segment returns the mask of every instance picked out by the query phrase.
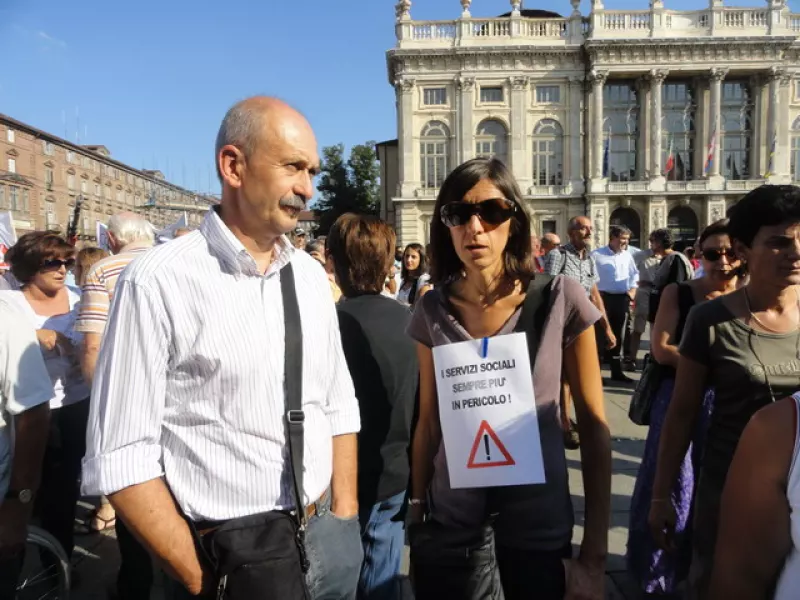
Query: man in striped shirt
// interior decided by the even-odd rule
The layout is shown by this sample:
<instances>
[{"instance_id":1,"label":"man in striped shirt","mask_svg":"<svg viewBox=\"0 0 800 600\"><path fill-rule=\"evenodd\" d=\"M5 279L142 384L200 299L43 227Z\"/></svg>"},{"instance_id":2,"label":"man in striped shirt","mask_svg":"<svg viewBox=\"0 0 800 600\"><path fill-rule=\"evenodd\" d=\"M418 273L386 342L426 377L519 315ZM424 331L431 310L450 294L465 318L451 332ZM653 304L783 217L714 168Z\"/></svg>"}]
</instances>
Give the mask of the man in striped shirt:
<instances>
[{"instance_id":1,"label":"man in striped shirt","mask_svg":"<svg viewBox=\"0 0 800 600\"><path fill-rule=\"evenodd\" d=\"M102 340L107 324L110 306L119 277L129 264L154 245L154 230L146 218L131 212L124 212L112 216L108 223L108 245L113 255L97 262L87 274L83 288L78 316L75 323L75 330L84 333L81 351L81 367L86 382L91 385ZM116 535L120 551L120 566L116 587L120 600L144 600L150 597L153 575L150 557L128 530L122 521L116 521L115 511L105 497L101 497L100 505L92 513L90 527L101 530L116 523Z\"/></svg>"},{"instance_id":2,"label":"man in striped shirt","mask_svg":"<svg viewBox=\"0 0 800 600\"><path fill-rule=\"evenodd\" d=\"M240 102L228 111L218 133L215 157L222 188L221 204L209 211L200 229L152 250L133 263L119 278L95 375L83 478L85 494L108 494L120 517L187 593L211 592L215 579L200 559L187 518L201 531L213 530L223 522L276 510L301 510L308 518L306 541L310 566L306 579L313 598L354 598L363 554L358 520L356 435L360 428L359 407L342 348L337 317L325 272L311 256L294 248L286 236L314 194L313 179L320 167L316 138L304 116L277 99L257 97ZM296 506L291 479L285 412L285 336L302 338L302 404L304 416L304 506ZM285 331L281 278L291 263L302 330ZM270 597L270 589L258 597Z\"/></svg>"}]
</instances>

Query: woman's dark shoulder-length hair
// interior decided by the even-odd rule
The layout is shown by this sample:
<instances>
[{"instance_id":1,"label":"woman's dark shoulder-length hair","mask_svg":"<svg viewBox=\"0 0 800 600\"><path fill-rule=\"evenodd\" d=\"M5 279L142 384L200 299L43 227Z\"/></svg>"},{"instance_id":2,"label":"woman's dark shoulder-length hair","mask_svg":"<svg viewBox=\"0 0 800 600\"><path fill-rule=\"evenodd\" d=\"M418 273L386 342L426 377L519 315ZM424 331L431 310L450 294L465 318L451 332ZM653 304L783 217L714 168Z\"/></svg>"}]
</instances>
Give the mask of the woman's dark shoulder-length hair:
<instances>
[{"instance_id":1,"label":"woman's dark shoulder-length hair","mask_svg":"<svg viewBox=\"0 0 800 600\"><path fill-rule=\"evenodd\" d=\"M505 198L514 202L517 206L517 210L511 220L509 239L503 253L505 273L509 277L527 282L534 276L531 259L530 232L530 220L523 206L521 192L517 183L510 171L503 162L495 158L474 158L460 165L449 174L442 185L435 205L430 232L431 244L431 279L435 286L451 281L460 275L463 269L463 265L454 248L449 229L441 220L441 211L443 206L450 203L462 201L467 192L482 180L491 181L503 194Z\"/></svg>"},{"instance_id":2,"label":"woman's dark shoulder-length hair","mask_svg":"<svg viewBox=\"0 0 800 600\"><path fill-rule=\"evenodd\" d=\"M426 254L425 249L420 243L410 243L404 248L401 270L401 280L404 282L416 280L420 278L423 274L427 273L428 267L428 258ZM405 264L405 254L410 250L416 251L419 256L419 265L415 270L411 271L408 270Z\"/></svg>"},{"instance_id":3,"label":"woman's dark shoulder-length hair","mask_svg":"<svg viewBox=\"0 0 800 600\"><path fill-rule=\"evenodd\" d=\"M730 237L742 243L747 247L751 247L754 239L762 227L778 225L785 223L800 223L800 187L792 185L763 185L748 193L736 204L728 210Z\"/></svg>"},{"instance_id":4,"label":"woman's dark shoulder-length hair","mask_svg":"<svg viewBox=\"0 0 800 600\"><path fill-rule=\"evenodd\" d=\"M36 231L22 235L12 247L6 252L5 261L10 264L11 272L20 283L25 284L30 283L41 268L44 261L50 259L59 259L64 260L75 256L75 248L71 245L58 233L54 231Z\"/></svg>"}]
</instances>

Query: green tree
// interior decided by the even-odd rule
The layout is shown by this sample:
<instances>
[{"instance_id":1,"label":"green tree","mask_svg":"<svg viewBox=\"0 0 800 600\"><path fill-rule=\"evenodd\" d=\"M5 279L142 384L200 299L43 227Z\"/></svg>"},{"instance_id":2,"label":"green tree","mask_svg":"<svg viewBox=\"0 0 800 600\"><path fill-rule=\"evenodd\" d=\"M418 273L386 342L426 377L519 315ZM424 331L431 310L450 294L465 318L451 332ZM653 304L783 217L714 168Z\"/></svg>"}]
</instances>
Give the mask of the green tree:
<instances>
[{"instance_id":1,"label":"green tree","mask_svg":"<svg viewBox=\"0 0 800 600\"><path fill-rule=\"evenodd\" d=\"M351 148L349 158L345 161L344 144L324 147L322 151L321 175L317 188L321 195L315 210L320 219L317 233L325 235L335 220L344 213L351 212L362 214L377 214L379 201L379 185L380 171L376 153L374 149L375 142L369 141L363 144L356 145Z\"/></svg>"}]
</instances>

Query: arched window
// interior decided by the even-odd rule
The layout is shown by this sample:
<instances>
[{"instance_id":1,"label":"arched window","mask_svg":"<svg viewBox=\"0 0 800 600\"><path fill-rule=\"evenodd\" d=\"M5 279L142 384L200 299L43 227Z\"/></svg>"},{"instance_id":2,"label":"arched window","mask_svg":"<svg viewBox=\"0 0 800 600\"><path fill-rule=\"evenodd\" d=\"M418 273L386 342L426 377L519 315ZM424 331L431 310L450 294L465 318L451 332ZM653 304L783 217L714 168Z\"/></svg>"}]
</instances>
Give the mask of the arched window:
<instances>
[{"instance_id":1,"label":"arched window","mask_svg":"<svg viewBox=\"0 0 800 600\"><path fill-rule=\"evenodd\" d=\"M429 121L422 130L420 145L421 167L421 180L423 187L433 189L440 188L449 170L449 144L450 132L448 127L442 121Z\"/></svg>"},{"instance_id":2,"label":"arched window","mask_svg":"<svg viewBox=\"0 0 800 600\"><path fill-rule=\"evenodd\" d=\"M722 88L721 125L723 132L721 143L722 160L720 164L722 175L728 179L737 180L749 179L750 173L750 159L753 107L751 92L748 84L744 82L724 82Z\"/></svg>"},{"instance_id":3,"label":"arched window","mask_svg":"<svg viewBox=\"0 0 800 600\"><path fill-rule=\"evenodd\" d=\"M792 181L796 182L800 182L800 116L794 122L792 127L791 136L790 173L791 171Z\"/></svg>"},{"instance_id":4,"label":"arched window","mask_svg":"<svg viewBox=\"0 0 800 600\"><path fill-rule=\"evenodd\" d=\"M492 119L488 119L481 122L477 128L476 139L476 156L483 157L494 157L502 161L507 164L507 131L505 126L499 121Z\"/></svg>"},{"instance_id":5,"label":"arched window","mask_svg":"<svg viewBox=\"0 0 800 600\"><path fill-rule=\"evenodd\" d=\"M536 185L563 185L563 130L559 123L552 119L543 119L536 124L533 136L533 167L534 181Z\"/></svg>"}]
</instances>

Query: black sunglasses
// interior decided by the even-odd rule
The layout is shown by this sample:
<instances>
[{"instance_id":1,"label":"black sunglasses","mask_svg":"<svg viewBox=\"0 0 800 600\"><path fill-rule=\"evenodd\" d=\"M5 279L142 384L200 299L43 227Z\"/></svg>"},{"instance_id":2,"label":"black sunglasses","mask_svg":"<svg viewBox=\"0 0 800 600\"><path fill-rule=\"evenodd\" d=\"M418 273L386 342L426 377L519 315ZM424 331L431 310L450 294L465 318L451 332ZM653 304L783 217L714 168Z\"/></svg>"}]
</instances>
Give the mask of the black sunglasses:
<instances>
[{"instance_id":1,"label":"black sunglasses","mask_svg":"<svg viewBox=\"0 0 800 600\"><path fill-rule=\"evenodd\" d=\"M485 223L493 225L499 225L512 218L517 210L517 205L513 201L503 198L485 200L477 203L455 202L444 205L441 209L441 220L447 227L455 227L465 225L475 214Z\"/></svg>"},{"instance_id":2,"label":"black sunglasses","mask_svg":"<svg viewBox=\"0 0 800 600\"><path fill-rule=\"evenodd\" d=\"M702 257L707 260L711 262L715 262L719 260L722 256L726 256L730 259L735 259L735 254L732 248L723 248L721 249L708 249L702 251Z\"/></svg>"},{"instance_id":3,"label":"black sunglasses","mask_svg":"<svg viewBox=\"0 0 800 600\"><path fill-rule=\"evenodd\" d=\"M43 261L42 265L41 270L57 270L64 266L68 270L73 269L77 261L73 258L65 260L57 259L50 259Z\"/></svg>"}]
</instances>

